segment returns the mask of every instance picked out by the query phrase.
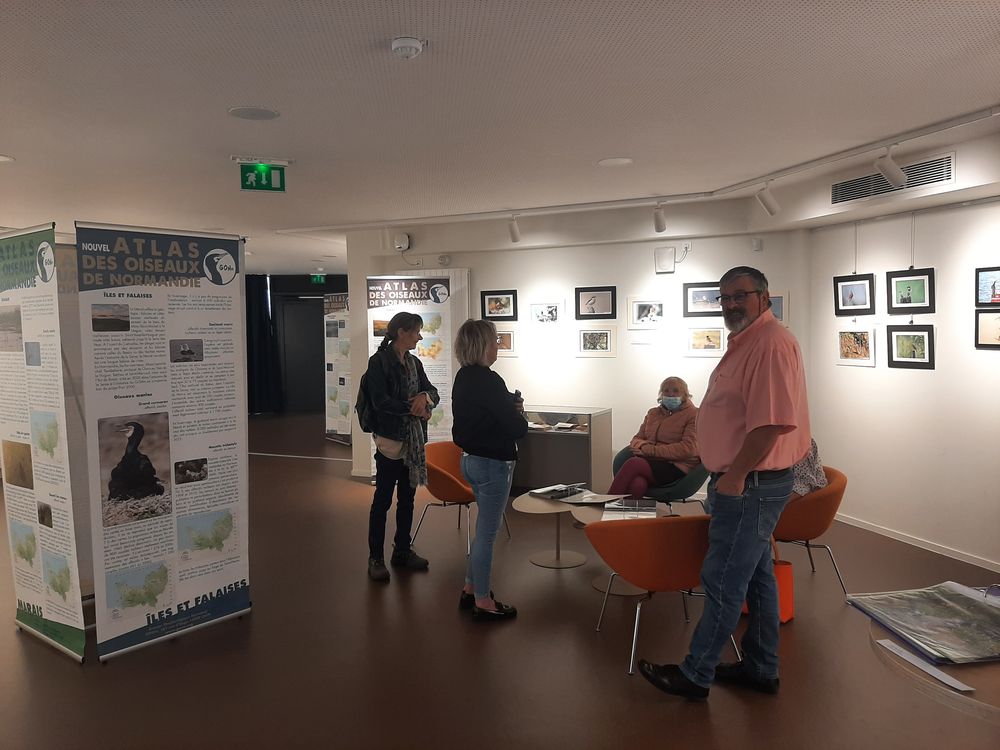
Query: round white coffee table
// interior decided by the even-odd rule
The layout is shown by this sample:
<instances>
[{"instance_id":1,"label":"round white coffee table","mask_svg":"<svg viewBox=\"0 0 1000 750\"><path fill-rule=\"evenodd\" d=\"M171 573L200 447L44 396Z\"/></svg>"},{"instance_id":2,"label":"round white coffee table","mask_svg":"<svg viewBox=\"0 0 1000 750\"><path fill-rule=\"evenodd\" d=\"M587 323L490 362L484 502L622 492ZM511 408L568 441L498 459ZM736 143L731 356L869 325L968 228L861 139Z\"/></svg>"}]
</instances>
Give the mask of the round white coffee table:
<instances>
[{"instance_id":1,"label":"round white coffee table","mask_svg":"<svg viewBox=\"0 0 1000 750\"><path fill-rule=\"evenodd\" d=\"M512 506L516 511L532 514L554 514L556 535L555 542L555 549L551 551L545 551L534 554L529 557L530 562L538 566L555 569L578 567L584 564L586 557L578 552L561 550L561 514L574 510L574 506L559 501L536 497L526 493L519 496L513 501Z\"/></svg>"}]
</instances>

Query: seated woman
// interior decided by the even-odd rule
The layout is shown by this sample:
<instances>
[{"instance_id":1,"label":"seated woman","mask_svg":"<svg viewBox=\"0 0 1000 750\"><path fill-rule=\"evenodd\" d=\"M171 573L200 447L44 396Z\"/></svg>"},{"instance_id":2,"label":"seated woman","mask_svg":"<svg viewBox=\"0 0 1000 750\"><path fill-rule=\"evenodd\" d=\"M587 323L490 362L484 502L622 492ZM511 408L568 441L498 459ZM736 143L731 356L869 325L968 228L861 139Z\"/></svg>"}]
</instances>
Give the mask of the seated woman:
<instances>
[{"instance_id":1,"label":"seated woman","mask_svg":"<svg viewBox=\"0 0 1000 750\"><path fill-rule=\"evenodd\" d=\"M608 494L626 494L634 498L642 498L649 487L669 484L681 478L700 463L696 431L697 407L691 402L689 390L685 381L677 377L668 377L661 384L658 396L658 405L647 413L639 430L629 444L634 456L626 461L614 478Z\"/></svg>"},{"instance_id":2,"label":"seated woman","mask_svg":"<svg viewBox=\"0 0 1000 750\"><path fill-rule=\"evenodd\" d=\"M809 453L792 467L793 473L793 486L789 499L789 503L805 495L827 486L828 481L822 467L822 463L818 454L818 447L814 439L812 439Z\"/></svg>"}]
</instances>

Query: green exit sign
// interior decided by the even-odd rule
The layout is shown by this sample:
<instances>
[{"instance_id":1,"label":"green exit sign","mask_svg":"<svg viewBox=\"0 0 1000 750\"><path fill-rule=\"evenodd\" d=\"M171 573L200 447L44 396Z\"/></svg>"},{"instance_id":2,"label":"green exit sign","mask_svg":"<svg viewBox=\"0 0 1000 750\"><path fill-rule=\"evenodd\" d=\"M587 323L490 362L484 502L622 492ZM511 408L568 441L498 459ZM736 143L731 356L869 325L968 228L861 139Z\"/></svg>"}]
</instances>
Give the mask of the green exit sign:
<instances>
[{"instance_id":1,"label":"green exit sign","mask_svg":"<svg viewBox=\"0 0 1000 750\"><path fill-rule=\"evenodd\" d=\"M246 191L285 192L285 167L265 164L240 163L240 189Z\"/></svg>"},{"instance_id":2,"label":"green exit sign","mask_svg":"<svg viewBox=\"0 0 1000 750\"><path fill-rule=\"evenodd\" d=\"M310 278L312 284L325 284L325 274L312 274Z\"/></svg>"}]
</instances>

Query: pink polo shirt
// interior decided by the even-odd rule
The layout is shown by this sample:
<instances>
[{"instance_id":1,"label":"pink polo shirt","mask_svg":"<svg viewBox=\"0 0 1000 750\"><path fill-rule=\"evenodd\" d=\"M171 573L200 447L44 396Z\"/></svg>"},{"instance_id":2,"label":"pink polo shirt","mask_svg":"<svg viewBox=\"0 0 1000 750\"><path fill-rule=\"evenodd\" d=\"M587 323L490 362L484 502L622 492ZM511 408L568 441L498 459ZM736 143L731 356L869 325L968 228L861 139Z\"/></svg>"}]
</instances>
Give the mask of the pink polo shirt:
<instances>
[{"instance_id":1,"label":"pink polo shirt","mask_svg":"<svg viewBox=\"0 0 1000 750\"><path fill-rule=\"evenodd\" d=\"M710 377L709 385L698 412L697 427L702 462L711 471L720 473L729 470L748 433L759 426L780 425L785 428L773 447L753 469L758 470L786 469L798 462L810 449L810 433L806 387L802 357L796 338L767 309L741 333L729 336L727 350Z\"/></svg>"}]
</instances>

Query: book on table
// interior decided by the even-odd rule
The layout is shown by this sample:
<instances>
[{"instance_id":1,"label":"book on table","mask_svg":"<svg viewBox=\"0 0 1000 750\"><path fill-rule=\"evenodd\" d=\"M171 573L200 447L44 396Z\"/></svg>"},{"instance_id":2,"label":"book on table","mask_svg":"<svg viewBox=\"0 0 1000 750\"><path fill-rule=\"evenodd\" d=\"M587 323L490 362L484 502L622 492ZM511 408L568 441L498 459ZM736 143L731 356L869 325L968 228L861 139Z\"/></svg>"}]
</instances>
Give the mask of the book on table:
<instances>
[{"instance_id":1,"label":"book on table","mask_svg":"<svg viewBox=\"0 0 1000 750\"><path fill-rule=\"evenodd\" d=\"M655 515L657 505L657 501L652 498L639 498L619 497L619 498L605 504L605 511L624 511L629 512L650 511Z\"/></svg>"},{"instance_id":2,"label":"book on table","mask_svg":"<svg viewBox=\"0 0 1000 750\"><path fill-rule=\"evenodd\" d=\"M584 492L583 482L575 484L558 484L529 491L529 495L546 499L562 499Z\"/></svg>"}]
</instances>

